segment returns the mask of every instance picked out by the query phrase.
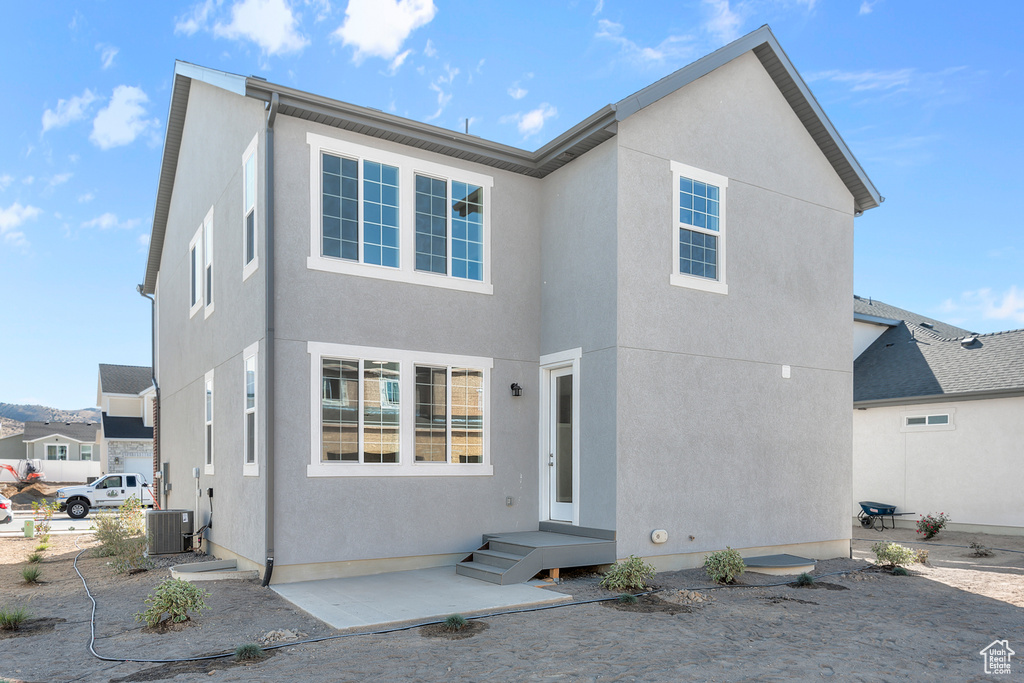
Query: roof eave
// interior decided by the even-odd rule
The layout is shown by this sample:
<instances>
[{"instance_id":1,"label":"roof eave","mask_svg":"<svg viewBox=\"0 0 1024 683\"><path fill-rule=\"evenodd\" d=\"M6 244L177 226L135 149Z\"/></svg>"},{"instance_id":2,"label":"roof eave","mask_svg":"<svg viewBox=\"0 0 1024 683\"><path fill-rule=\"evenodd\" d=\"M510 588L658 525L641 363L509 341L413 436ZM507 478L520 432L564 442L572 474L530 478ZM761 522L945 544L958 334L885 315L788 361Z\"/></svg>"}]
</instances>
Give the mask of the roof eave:
<instances>
[{"instance_id":1,"label":"roof eave","mask_svg":"<svg viewBox=\"0 0 1024 683\"><path fill-rule=\"evenodd\" d=\"M854 312L854 321L868 323L882 326L893 327L900 324L903 321L899 320L870 315Z\"/></svg>"},{"instance_id":2,"label":"roof eave","mask_svg":"<svg viewBox=\"0 0 1024 683\"><path fill-rule=\"evenodd\" d=\"M864 409L915 404L927 404L990 399L1011 398L1024 396L1024 387L1014 388L976 391L934 395L901 397L882 399L855 401L852 406L856 409Z\"/></svg>"}]
</instances>

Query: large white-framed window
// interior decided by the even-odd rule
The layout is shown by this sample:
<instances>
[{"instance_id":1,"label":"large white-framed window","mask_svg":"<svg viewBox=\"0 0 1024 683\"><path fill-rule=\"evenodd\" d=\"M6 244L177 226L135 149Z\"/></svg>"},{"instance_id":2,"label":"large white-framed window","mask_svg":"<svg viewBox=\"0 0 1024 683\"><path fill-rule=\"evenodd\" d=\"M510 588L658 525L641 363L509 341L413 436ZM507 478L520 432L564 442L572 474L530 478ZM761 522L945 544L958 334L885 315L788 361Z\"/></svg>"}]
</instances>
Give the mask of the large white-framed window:
<instances>
[{"instance_id":1,"label":"large white-framed window","mask_svg":"<svg viewBox=\"0 0 1024 683\"><path fill-rule=\"evenodd\" d=\"M244 412L243 441L243 476L259 476L258 452L259 434L258 405L258 371L259 367L258 358L258 351L259 343L255 342L243 351L243 400Z\"/></svg>"},{"instance_id":2,"label":"large white-framed window","mask_svg":"<svg viewBox=\"0 0 1024 683\"><path fill-rule=\"evenodd\" d=\"M214 270L213 263L213 241L214 237L213 212L212 206L203 220L202 230L204 237L203 260L204 266L203 271L204 317L208 317L214 312L213 285Z\"/></svg>"},{"instance_id":3,"label":"large white-framed window","mask_svg":"<svg viewBox=\"0 0 1024 683\"><path fill-rule=\"evenodd\" d=\"M954 418L956 410L952 407L939 409L922 409L906 410L901 412L901 432L934 431L948 431L955 430Z\"/></svg>"},{"instance_id":4,"label":"large white-framed window","mask_svg":"<svg viewBox=\"0 0 1024 683\"><path fill-rule=\"evenodd\" d=\"M243 201L243 282L258 269L258 242L257 205L257 187L258 133L249 144L242 157Z\"/></svg>"},{"instance_id":5,"label":"large white-framed window","mask_svg":"<svg viewBox=\"0 0 1024 683\"><path fill-rule=\"evenodd\" d=\"M311 458L307 476L429 476L492 475L489 451L489 378L493 359L405 350L309 342L307 347L310 355Z\"/></svg>"},{"instance_id":6,"label":"large white-framed window","mask_svg":"<svg viewBox=\"0 0 1024 683\"><path fill-rule=\"evenodd\" d=\"M68 446L65 444L46 444L46 460L59 460L64 461L68 460Z\"/></svg>"},{"instance_id":7,"label":"large white-framed window","mask_svg":"<svg viewBox=\"0 0 1024 683\"><path fill-rule=\"evenodd\" d=\"M494 183L491 176L307 132L310 155L310 254L307 265L311 269L490 294L490 193Z\"/></svg>"},{"instance_id":8,"label":"large white-framed window","mask_svg":"<svg viewBox=\"0 0 1024 683\"><path fill-rule=\"evenodd\" d=\"M91 461L93 452L93 444L82 444L80 447L80 461Z\"/></svg>"},{"instance_id":9,"label":"large white-framed window","mask_svg":"<svg viewBox=\"0 0 1024 683\"><path fill-rule=\"evenodd\" d=\"M189 243L189 277L190 305L189 316L193 316L199 311L203 304L203 259L202 255L203 239L203 230L201 224Z\"/></svg>"},{"instance_id":10,"label":"large white-framed window","mask_svg":"<svg viewBox=\"0 0 1024 683\"><path fill-rule=\"evenodd\" d=\"M670 277L671 284L721 294L729 293L726 278L726 213L728 178L720 175L672 161L670 165L672 174L672 231L673 271Z\"/></svg>"},{"instance_id":11,"label":"large white-framed window","mask_svg":"<svg viewBox=\"0 0 1024 683\"><path fill-rule=\"evenodd\" d=\"M214 370L210 369L205 375L204 380L204 451L205 455L204 468L204 473L208 475L215 475L214 458Z\"/></svg>"}]
</instances>

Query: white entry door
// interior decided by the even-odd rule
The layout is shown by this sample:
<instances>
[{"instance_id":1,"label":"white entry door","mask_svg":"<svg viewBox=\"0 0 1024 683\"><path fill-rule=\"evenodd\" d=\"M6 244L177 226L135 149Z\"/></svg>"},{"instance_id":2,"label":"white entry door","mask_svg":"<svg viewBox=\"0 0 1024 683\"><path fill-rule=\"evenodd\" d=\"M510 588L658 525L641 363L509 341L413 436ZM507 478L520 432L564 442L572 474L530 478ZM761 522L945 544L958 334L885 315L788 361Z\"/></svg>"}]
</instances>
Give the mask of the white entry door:
<instances>
[{"instance_id":1,"label":"white entry door","mask_svg":"<svg viewBox=\"0 0 1024 683\"><path fill-rule=\"evenodd\" d=\"M548 474L549 516L551 520L573 522L574 502L574 454L576 450L575 438L577 432L574 387L574 377L573 366L550 370L548 390Z\"/></svg>"}]
</instances>

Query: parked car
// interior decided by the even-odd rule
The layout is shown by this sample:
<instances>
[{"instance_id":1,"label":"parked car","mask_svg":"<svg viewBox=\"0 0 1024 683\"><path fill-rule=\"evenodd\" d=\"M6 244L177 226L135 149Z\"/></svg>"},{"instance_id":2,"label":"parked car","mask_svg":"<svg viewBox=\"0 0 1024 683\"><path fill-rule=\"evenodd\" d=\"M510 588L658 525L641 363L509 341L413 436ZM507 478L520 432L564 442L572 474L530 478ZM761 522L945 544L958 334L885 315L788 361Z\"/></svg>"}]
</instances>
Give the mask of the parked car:
<instances>
[{"instance_id":1,"label":"parked car","mask_svg":"<svg viewBox=\"0 0 1024 683\"><path fill-rule=\"evenodd\" d=\"M5 524L13 522L13 507L10 499L0 494L0 524Z\"/></svg>"}]
</instances>

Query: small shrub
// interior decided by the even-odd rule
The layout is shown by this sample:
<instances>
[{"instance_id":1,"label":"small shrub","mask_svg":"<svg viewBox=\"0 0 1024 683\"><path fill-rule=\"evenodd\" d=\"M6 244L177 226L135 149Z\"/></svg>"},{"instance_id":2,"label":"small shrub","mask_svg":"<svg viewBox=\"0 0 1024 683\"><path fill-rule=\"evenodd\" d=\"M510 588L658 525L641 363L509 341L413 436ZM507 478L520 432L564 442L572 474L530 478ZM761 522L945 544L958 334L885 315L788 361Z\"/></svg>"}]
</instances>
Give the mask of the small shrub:
<instances>
[{"instance_id":1,"label":"small shrub","mask_svg":"<svg viewBox=\"0 0 1024 683\"><path fill-rule=\"evenodd\" d=\"M146 598L145 602L150 605L144 612L135 615L136 620L146 622L148 626L153 627L161 622L165 613L172 622L182 622L189 619L189 612L199 613L204 609L210 609L205 603L205 598L209 596L208 592L183 579L167 579L155 588L155 593Z\"/></svg>"},{"instance_id":2,"label":"small shrub","mask_svg":"<svg viewBox=\"0 0 1024 683\"><path fill-rule=\"evenodd\" d=\"M137 497L132 496L119 507L117 513L98 514L95 519L96 535L101 544L96 551L98 556L115 558L110 564L117 573L126 573L137 570L145 570L154 566L147 556L148 542L145 533L145 511Z\"/></svg>"},{"instance_id":3,"label":"small shrub","mask_svg":"<svg viewBox=\"0 0 1024 683\"><path fill-rule=\"evenodd\" d=\"M929 540L935 537L946 525L950 518L943 512L936 515L929 514L921 517L917 522L917 533L923 534L925 540Z\"/></svg>"},{"instance_id":4,"label":"small shrub","mask_svg":"<svg viewBox=\"0 0 1024 683\"><path fill-rule=\"evenodd\" d=\"M628 559L617 562L610 568L601 581L600 585L610 590L617 591L632 589L643 589L647 587L646 582L654 576L655 572L653 565L644 562L642 558L630 554Z\"/></svg>"},{"instance_id":5,"label":"small shrub","mask_svg":"<svg viewBox=\"0 0 1024 683\"><path fill-rule=\"evenodd\" d=\"M467 626L468 622L464 616L456 613L449 616L444 620L443 625L446 630L454 632L458 631Z\"/></svg>"},{"instance_id":6,"label":"small shrub","mask_svg":"<svg viewBox=\"0 0 1024 683\"><path fill-rule=\"evenodd\" d=\"M11 609L0 607L0 630L17 630L21 624L30 617L30 613L24 608L13 608Z\"/></svg>"},{"instance_id":7,"label":"small shrub","mask_svg":"<svg viewBox=\"0 0 1024 683\"><path fill-rule=\"evenodd\" d=\"M920 564L927 564L929 556L929 550L917 550L916 553L916 562Z\"/></svg>"},{"instance_id":8,"label":"small shrub","mask_svg":"<svg viewBox=\"0 0 1024 683\"><path fill-rule=\"evenodd\" d=\"M908 576L909 574L905 567L897 566L892 569L892 575L903 576Z\"/></svg>"},{"instance_id":9,"label":"small shrub","mask_svg":"<svg viewBox=\"0 0 1024 683\"><path fill-rule=\"evenodd\" d=\"M59 503L55 501L52 502L44 500L42 501L33 501L32 506L34 517L40 517L35 521L34 530L34 535L44 543L49 541L49 537L53 515L59 510Z\"/></svg>"},{"instance_id":10,"label":"small shrub","mask_svg":"<svg viewBox=\"0 0 1024 683\"><path fill-rule=\"evenodd\" d=\"M31 563L38 563L42 561L43 557L41 553L36 552L31 554L27 556L27 561Z\"/></svg>"},{"instance_id":11,"label":"small shrub","mask_svg":"<svg viewBox=\"0 0 1024 683\"><path fill-rule=\"evenodd\" d=\"M40 544L36 546L35 551L37 552L41 552L45 551L50 547L49 543L40 543Z\"/></svg>"},{"instance_id":12,"label":"small shrub","mask_svg":"<svg viewBox=\"0 0 1024 683\"><path fill-rule=\"evenodd\" d=\"M40 568L34 565L30 565L22 569L21 574L23 582L30 584L38 583L42 573Z\"/></svg>"},{"instance_id":13,"label":"small shrub","mask_svg":"<svg viewBox=\"0 0 1024 683\"><path fill-rule=\"evenodd\" d=\"M970 542L970 547L972 550L971 556L976 557L991 557L994 553L984 545L976 542Z\"/></svg>"},{"instance_id":14,"label":"small shrub","mask_svg":"<svg viewBox=\"0 0 1024 683\"><path fill-rule=\"evenodd\" d=\"M262 659L267 656L260 645L253 643L249 643L238 646L235 650L235 660L240 662L245 661L254 661Z\"/></svg>"},{"instance_id":15,"label":"small shrub","mask_svg":"<svg viewBox=\"0 0 1024 683\"><path fill-rule=\"evenodd\" d=\"M739 552L728 547L724 550L717 551L707 556L703 565L706 572L713 581L722 584L733 583L736 577L740 576L745 570L746 566Z\"/></svg>"},{"instance_id":16,"label":"small shrub","mask_svg":"<svg viewBox=\"0 0 1024 683\"><path fill-rule=\"evenodd\" d=\"M637 604L638 600L637 596L629 593L622 593L617 598L620 603L627 604Z\"/></svg>"},{"instance_id":17,"label":"small shrub","mask_svg":"<svg viewBox=\"0 0 1024 683\"><path fill-rule=\"evenodd\" d=\"M814 584L815 580L813 576L806 572L800 574L795 582L797 586L804 587L809 586Z\"/></svg>"},{"instance_id":18,"label":"small shrub","mask_svg":"<svg viewBox=\"0 0 1024 683\"><path fill-rule=\"evenodd\" d=\"M896 567L913 564L917 561L918 554L913 550L893 542L878 542L873 545L871 549L876 555L876 564L885 567Z\"/></svg>"}]
</instances>

